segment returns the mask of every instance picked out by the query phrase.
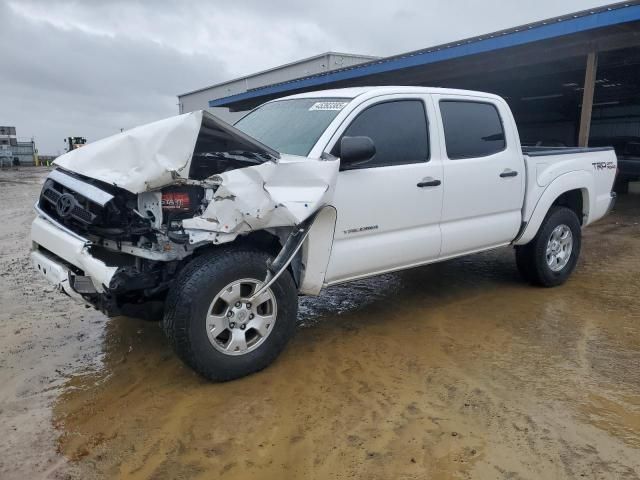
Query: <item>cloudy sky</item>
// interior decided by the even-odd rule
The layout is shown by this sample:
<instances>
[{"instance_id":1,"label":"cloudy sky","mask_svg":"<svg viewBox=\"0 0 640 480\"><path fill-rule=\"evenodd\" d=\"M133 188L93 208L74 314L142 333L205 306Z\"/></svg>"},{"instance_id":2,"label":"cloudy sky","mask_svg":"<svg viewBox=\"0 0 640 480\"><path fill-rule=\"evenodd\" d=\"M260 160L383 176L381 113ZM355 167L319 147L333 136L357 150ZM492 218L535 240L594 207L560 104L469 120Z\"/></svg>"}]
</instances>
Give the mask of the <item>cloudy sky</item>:
<instances>
[{"instance_id":1,"label":"cloudy sky","mask_svg":"<svg viewBox=\"0 0 640 480\"><path fill-rule=\"evenodd\" d=\"M63 138L70 135L87 137L91 141L137 125L177 114L177 94L330 50L384 56L425 47L609 3L613 1L581 0L483 0L397 0L393 2L334 0L315 1L255 0L147 0L0 0L0 125L16 125L19 137L35 137L41 154L53 154L64 151Z\"/></svg>"}]
</instances>

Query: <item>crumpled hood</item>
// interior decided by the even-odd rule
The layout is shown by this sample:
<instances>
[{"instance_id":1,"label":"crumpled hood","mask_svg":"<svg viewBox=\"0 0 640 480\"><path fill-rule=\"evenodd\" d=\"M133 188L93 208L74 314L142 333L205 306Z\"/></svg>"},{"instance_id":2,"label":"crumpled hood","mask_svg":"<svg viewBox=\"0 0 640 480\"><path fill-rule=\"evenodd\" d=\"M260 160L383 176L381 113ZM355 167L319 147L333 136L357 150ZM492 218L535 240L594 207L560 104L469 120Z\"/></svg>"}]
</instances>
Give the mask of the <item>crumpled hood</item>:
<instances>
[{"instance_id":1,"label":"crumpled hood","mask_svg":"<svg viewBox=\"0 0 640 480\"><path fill-rule=\"evenodd\" d=\"M134 193L139 193L156 189L168 185L178 178L188 179L191 164L198 139L211 135L220 140L222 145L229 145L235 150L241 150L263 154L269 157L279 158L278 153L223 121L205 111L201 110L172 117L135 128L89 144L60 156L54 163L67 170L114 185Z\"/></svg>"},{"instance_id":2,"label":"crumpled hood","mask_svg":"<svg viewBox=\"0 0 640 480\"><path fill-rule=\"evenodd\" d=\"M165 119L135 128L89 144L58 157L54 163L63 168L125 189L134 193L138 193L160 187L170 183L178 176L187 177L189 164L202 121L202 110Z\"/></svg>"}]
</instances>

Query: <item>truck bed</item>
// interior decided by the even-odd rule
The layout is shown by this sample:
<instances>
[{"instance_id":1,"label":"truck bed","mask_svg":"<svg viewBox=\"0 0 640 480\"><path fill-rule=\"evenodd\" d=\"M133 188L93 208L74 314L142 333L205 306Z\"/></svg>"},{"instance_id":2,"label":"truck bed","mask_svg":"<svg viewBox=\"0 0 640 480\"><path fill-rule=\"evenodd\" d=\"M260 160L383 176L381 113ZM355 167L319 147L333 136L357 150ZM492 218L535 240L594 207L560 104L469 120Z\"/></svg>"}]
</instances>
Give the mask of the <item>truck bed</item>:
<instances>
[{"instance_id":1,"label":"truck bed","mask_svg":"<svg viewBox=\"0 0 640 480\"><path fill-rule=\"evenodd\" d=\"M575 190L579 190L585 216L581 220L584 227L605 215L611 203L611 191L616 173L617 161L613 147L526 147L522 148L527 172L526 181L526 192L523 213L523 221L530 222L542 199L555 200L561 193ZM539 216L545 214L550 205L546 205L537 212Z\"/></svg>"}]
</instances>

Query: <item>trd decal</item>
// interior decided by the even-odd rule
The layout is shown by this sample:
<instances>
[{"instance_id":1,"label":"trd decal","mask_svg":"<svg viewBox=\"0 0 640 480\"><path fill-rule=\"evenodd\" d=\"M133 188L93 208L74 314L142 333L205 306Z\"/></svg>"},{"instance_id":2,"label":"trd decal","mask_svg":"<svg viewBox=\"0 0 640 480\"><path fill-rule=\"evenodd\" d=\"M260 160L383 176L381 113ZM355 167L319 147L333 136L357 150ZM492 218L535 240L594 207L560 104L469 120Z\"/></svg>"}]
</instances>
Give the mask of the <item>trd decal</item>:
<instances>
[{"instance_id":1,"label":"trd decal","mask_svg":"<svg viewBox=\"0 0 640 480\"><path fill-rule=\"evenodd\" d=\"M592 164L595 170L613 169L617 168L615 162L594 162Z\"/></svg>"}]
</instances>

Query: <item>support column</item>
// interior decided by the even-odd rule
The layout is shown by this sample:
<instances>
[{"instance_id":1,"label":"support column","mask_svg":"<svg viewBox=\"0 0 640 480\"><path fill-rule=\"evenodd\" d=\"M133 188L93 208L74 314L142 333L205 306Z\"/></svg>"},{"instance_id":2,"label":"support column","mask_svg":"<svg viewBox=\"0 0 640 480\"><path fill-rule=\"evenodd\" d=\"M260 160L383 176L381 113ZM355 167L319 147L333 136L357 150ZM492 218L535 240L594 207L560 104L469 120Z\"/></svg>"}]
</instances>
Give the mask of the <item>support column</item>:
<instances>
[{"instance_id":1,"label":"support column","mask_svg":"<svg viewBox=\"0 0 640 480\"><path fill-rule=\"evenodd\" d=\"M578 143L579 147L587 147L588 145L591 122L593 102L597 71L598 55L594 50L587 55L586 68L580 120Z\"/></svg>"}]
</instances>

